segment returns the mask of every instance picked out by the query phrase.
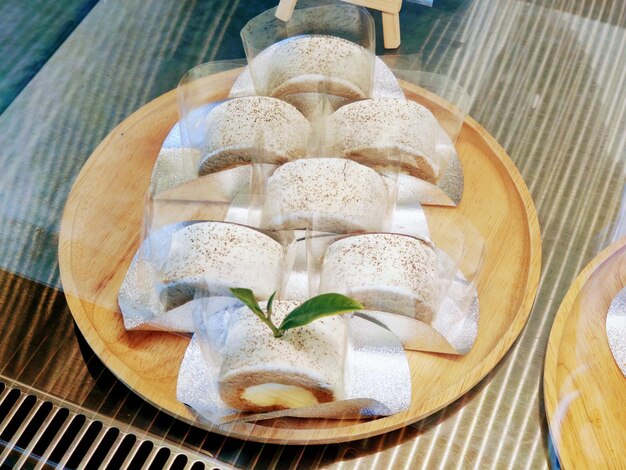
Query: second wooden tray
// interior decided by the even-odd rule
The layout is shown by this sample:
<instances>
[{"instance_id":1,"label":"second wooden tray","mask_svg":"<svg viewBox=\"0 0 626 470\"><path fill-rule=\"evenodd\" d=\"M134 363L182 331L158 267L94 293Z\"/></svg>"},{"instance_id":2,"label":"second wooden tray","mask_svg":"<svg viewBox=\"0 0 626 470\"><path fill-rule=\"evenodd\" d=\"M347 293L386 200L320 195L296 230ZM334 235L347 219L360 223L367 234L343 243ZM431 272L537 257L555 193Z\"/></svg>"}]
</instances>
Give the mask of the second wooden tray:
<instances>
[{"instance_id":1,"label":"second wooden tray","mask_svg":"<svg viewBox=\"0 0 626 470\"><path fill-rule=\"evenodd\" d=\"M145 198L153 165L165 136L177 119L176 92L172 91L144 106L116 127L93 153L79 175L67 202L61 226L59 262L64 290L75 320L92 349L116 376L142 397L179 419L194 423L193 413L176 400L176 382L179 365L189 340L183 336L162 332L138 331L128 332L124 329L117 302L118 291L132 257L139 246ZM471 118L466 118L456 146L464 169L465 187L462 203L456 208L425 208L431 217L453 217L461 213L479 229L486 241L485 262L478 283L481 310L478 339L469 354L460 356L408 352L413 382L412 403L409 409L393 416L370 420L349 420L287 419L209 428L213 432L256 441L286 444L317 444L355 440L387 432L408 425L433 413L462 396L491 371L511 346L525 324L534 301L540 273L541 245L537 216L529 192L513 163L493 138ZM407 98L426 104L443 122L454 109L448 103L412 84L401 82ZM240 69L210 76L207 82L207 100L224 99Z\"/></svg>"},{"instance_id":2,"label":"second wooden tray","mask_svg":"<svg viewBox=\"0 0 626 470\"><path fill-rule=\"evenodd\" d=\"M611 353L606 332L606 320L609 307L613 299L626 284L626 237L601 252L580 274L570 288L559 309L550 333L544 371L544 397L550 432L563 468L623 468L626 451L626 381Z\"/></svg>"}]
</instances>

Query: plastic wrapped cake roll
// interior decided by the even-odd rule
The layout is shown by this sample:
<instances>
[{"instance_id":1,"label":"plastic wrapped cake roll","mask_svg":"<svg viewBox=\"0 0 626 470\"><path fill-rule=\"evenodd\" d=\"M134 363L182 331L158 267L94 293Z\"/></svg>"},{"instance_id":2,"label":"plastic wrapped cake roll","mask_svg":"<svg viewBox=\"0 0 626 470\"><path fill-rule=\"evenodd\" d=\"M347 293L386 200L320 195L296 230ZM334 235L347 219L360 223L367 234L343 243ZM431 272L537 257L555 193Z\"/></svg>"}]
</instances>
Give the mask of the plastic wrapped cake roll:
<instances>
[{"instance_id":1,"label":"plastic wrapped cake roll","mask_svg":"<svg viewBox=\"0 0 626 470\"><path fill-rule=\"evenodd\" d=\"M263 210L263 227L275 229L291 229L310 228L314 225L317 230L344 233L348 232L381 230L388 210L388 192L387 185L383 177L373 169L346 159L328 158L310 158L292 161L279 167L268 180Z\"/></svg>"},{"instance_id":2,"label":"plastic wrapped cake roll","mask_svg":"<svg viewBox=\"0 0 626 470\"><path fill-rule=\"evenodd\" d=\"M294 107L283 101L268 97L254 96L231 99L212 109L206 119L206 136L198 169L200 176L252 162L262 157L264 163L282 163L305 155L310 129L310 125L303 115Z\"/></svg>"},{"instance_id":3,"label":"plastic wrapped cake roll","mask_svg":"<svg viewBox=\"0 0 626 470\"><path fill-rule=\"evenodd\" d=\"M392 149L400 152L400 165L403 172L432 183L436 183L445 169L454 147L434 116L426 107L409 100L381 99L379 100L364 100L344 106L331 115L328 122L328 129L332 151L347 158L374 166L385 163Z\"/></svg>"},{"instance_id":4,"label":"plastic wrapped cake roll","mask_svg":"<svg viewBox=\"0 0 626 470\"><path fill-rule=\"evenodd\" d=\"M260 299L267 299L276 290L282 275L284 252L282 245L273 239L257 230L241 225L219 222L202 222L186 226L172 235L169 256L162 269L161 299L168 309L192 300L197 289L207 290L211 296L230 295L229 287L250 287Z\"/></svg>"},{"instance_id":5,"label":"plastic wrapped cake roll","mask_svg":"<svg viewBox=\"0 0 626 470\"><path fill-rule=\"evenodd\" d=\"M362 303L365 309L406 315L429 324L433 317L433 311L438 295L437 256L433 246L430 242L409 236L396 234L378 233L349 236L338 240L329 245L324 256L320 284L320 292L337 292L349 296Z\"/></svg>"},{"instance_id":6,"label":"plastic wrapped cake roll","mask_svg":"<svg viewBox=\"0 0 626 470\"><path fill-rule=\"evenodd\" d=\"M278 44L272 54L271 65L267 71L267 83L266 88L268 95L279 98L298 93L321 92L353 101L370 97L372 87L375 55L360 45L338 37L322 35L304 35L285 40Z\"/></svg>"},{"instance_id":7,"label":"plastic wrapped cake roll","mask_svg":"<svg viewBox=\"0 0 626 470\"><path fill-rule=\"evenodd\" d=\"M263 412L308 406L342 399L344 359L346 344L346 328L344 319L336 316L326 317L299 328L287 330L281 338L275 338L269 328L246 307L241 307L232 314L222 354L223 361L219 375L219 392L222 399L228 406L242 411ZM289 312L298 306L299 302L278 300L273 303L272 321L278 325Z\"/></svg>"}]
</instances>

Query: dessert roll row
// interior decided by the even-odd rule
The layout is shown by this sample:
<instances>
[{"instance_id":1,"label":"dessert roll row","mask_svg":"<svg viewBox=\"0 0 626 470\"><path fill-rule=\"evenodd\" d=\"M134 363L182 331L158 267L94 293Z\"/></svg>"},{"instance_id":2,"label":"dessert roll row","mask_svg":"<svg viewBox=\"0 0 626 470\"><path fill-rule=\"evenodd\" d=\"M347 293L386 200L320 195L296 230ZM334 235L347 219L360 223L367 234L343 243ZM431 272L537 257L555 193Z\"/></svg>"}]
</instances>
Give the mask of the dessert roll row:
<instances>
[{"instance_id":1,"label":"dessert roll row","mask_svg":"<svg viewBox=\"0 0 626 470\"><path fill-rule=\"evenodd\" d=\"M401 99L369 99L351 103L341 107L328 117L324 126L322 150L329 155L350 159L372 167L387 167L397 165L396 169L431 183L437 183L454 151L454 146L429 110L415 102ZM297 109L286 102L270 97L254 96L231 99L213 108L206 118L206 138L198 166L198 174L202 176L245 164L256 162L282 164L307 156L307 149L312 126Z\"/></svg>"},{"instance_id":2,"label":"dessert roll row","mask_svg":"<svg viewBox=\"0 0 626 470\"><path fill-rule=\"evenodd\" d=\"M224 222L198 222L184 226L171 234L168 253L158 272L159 280L156 289L165 311L169 311L193 299L199 290L213 296L230 296L230 287L243 287L252 289L259 300L267 299L284 283L285 255L283 246L273 238L253 228ZM367 310L400 314L428 323L433 319L440 291L437 254L431 242L405 235L385 233L367 233L340 238L329 245L324 253L320 279L320 292L339 292L354 298L362 303Z\"/></svg>"},{"instance_id":3,"label":"dessert roll row","mask_svg":"<svg viewBox=\"0 0 626 470\"><path fill-rule=\"evenodd\" d=\"M328 246L324 255L321 276L320 291L343 293L361 302L366 309L401 314L429 323L440 291L436 250L431 242L410 236L387 233L367 233L340 238ZM235 224L216 222L202 222L186 226L173 234L168 258L162 269L161 294L172 307L192 299L197 289L206 289L211 296L230 296L230 287L246 287L253 290L258 299L268 299L281 282L284 266L284 251L282 245L272 238L252 228Z\"/></svg>"}]
</instances>

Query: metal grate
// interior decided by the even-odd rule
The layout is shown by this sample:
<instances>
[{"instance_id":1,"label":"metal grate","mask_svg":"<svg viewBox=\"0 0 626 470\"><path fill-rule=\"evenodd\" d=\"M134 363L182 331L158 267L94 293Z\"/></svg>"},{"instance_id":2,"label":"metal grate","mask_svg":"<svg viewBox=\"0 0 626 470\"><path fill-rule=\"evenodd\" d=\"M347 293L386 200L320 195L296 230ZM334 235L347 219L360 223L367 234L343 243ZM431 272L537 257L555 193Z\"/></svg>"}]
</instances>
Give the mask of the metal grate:
<instances>
[{"instance_id":1,"label":"metal grate","mask_svg":"<svg viewBox=\"0 0 626 470\"><path fill-rule=\"evenodd\" d=\"M0 383L0 468L33 468L37 469L54 468L123 468L212 470L232 468L203 455L170 448L162 443L158 444L147 436L140 437L132 433L121 432L118 428L109 426L59 405Z\"/></svg>"}]
</instances>

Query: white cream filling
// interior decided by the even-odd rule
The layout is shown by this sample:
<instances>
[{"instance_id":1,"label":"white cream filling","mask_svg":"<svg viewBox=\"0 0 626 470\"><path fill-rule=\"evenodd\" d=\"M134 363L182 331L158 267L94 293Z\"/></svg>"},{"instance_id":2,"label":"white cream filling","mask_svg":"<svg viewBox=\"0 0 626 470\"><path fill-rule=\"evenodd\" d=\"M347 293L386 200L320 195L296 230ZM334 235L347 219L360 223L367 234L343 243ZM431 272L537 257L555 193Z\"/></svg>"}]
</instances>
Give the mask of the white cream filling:
<instances>
[{"instance_id":1,"label":"white cream filling","mask_svg":"<svg viewBox=\"0 0 626 470\"><path fill-rule=\"evenodd\" d=\"M311 391L298 386L273 383L268 383L251 386L245 389L241 396L242 399L261 407L274 406L281 406L287 408L293 408L316 405L318 401Z\"/></svg>"}]
</instances>

